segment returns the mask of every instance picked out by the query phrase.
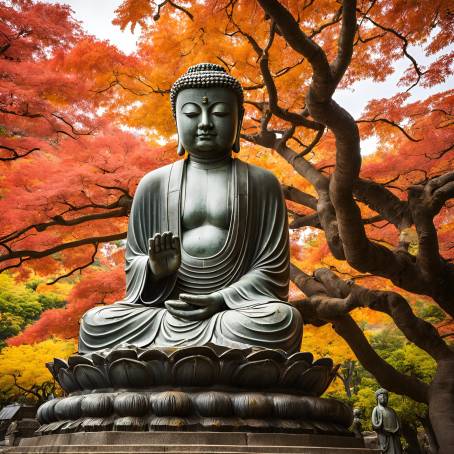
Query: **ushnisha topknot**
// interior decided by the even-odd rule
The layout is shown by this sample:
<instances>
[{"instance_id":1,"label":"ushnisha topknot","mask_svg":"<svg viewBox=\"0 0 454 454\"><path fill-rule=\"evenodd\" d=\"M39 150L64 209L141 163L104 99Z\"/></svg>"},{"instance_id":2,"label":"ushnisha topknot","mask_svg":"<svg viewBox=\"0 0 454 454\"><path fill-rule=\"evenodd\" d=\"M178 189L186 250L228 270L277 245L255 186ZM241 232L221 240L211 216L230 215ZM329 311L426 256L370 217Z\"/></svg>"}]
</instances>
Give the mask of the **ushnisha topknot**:
<instances>
[{"instance_id":1,"label":"ushnisha topknot","mask_svg":"<svg viewBox=\"0 0 454 454\"><path fill-rule=\"evenodd\" d=\"M237 97L241 116L244 110L243 104L244 98L243 91L240 83L221 66L213 63L200 63L189 68L185 74L175 81L170 90L170 97L173 115L176 116L176 100L180 91L190 88L200 88L225 87L233 91Z\"/></svg>"},{"instance_id":2,"label":"ushnisha topknot","mask_svg":"<svg viewBox=\"0 0 454 454\"><path fill-rule=\"evenodd\" d=\"M390 393L386 390L387 389L381 388L377 390L376 389L375 394L376 399L379 395L384 394L388 394Z\"/></svg>"}]
</instances>

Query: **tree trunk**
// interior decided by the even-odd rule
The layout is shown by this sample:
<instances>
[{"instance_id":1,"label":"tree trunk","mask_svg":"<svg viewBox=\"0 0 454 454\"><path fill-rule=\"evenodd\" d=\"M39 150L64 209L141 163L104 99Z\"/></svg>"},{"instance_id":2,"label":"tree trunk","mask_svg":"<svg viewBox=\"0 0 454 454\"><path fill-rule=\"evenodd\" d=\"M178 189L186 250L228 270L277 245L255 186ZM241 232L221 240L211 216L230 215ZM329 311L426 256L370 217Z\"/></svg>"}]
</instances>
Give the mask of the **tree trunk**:
<instances>
[{"instance_id":1,"label":"tree trunk","mask_svg":"<svg viewBox=\"0 0 454 454\"><path fill-rule=\"evenodd\" d=\"M433 428L430 421L428 416L426 416L419 418L419 419L423 427L425 432L426 440L427 445L426 454L437 454L438 452L438 447L433 429Z\"/></svg>"},{"instance_id":2,"label":"tree trunk","mask_svg":"<svg viewBox=\"0 0 454 454\"><path fill-rule=\"evenodd\" d=\"M439 448L439 454L450 454L454 453L454 359L446 359L439 361L436 373L434 379L429 388L429 415Z\"/></svg>"},{"instance_id":3,"label":"tree trunk","mask_svg":"<svg viewBox=\"0 0 454 454\"><path fill-rule=\"evenodd\" d=\"M406 441L408 446L406 450L406 454L423 454L418 440L417 433L416 429L408 423L402 422L402 428L401 432Z\"/></svg>"}]
</instances>

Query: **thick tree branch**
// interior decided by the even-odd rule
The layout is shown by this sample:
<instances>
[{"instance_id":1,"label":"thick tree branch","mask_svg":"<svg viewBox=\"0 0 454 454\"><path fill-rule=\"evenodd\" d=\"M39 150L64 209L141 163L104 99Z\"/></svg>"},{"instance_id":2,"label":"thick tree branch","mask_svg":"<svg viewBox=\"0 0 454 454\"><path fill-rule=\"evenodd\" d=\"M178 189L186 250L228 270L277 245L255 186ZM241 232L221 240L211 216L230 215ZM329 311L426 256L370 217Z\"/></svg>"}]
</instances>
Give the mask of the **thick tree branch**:
<instances>
[{"instance_id":1,"label":"thick tree branch","mask_svg":"<svg viewBox=\"0 0 454 454\"><path fill-rule=\"evenodd\" d=\"M40 251L30 250L12 250L8 253L1 256L0 261L9 261L15 259L26 260L43 258L61 251L64 250L78 247L89 244L105 243L106 242L115 241L126 238L126 232L123 232L115 234L95 237L90 237L66 243L60 244L51 248L45 249Z\"/></svg>"},{"instance_id":2,"label":"thick tree branch","mask_svg":"<svg viewBox=\"0 0 454 454\"><path fill-rule=\"evenodd\" d=\"M317 206L317 199L311 195L307 194L292 186L281 185L285 199L289 200L313 209L315 210Z\"/></svg>"},{"instance_id":3,"label":"thick tree branch","mask_svg":"<svg viewBox=\"0 0 454 454\"><path fill-rule=\"evenodd\" d=\"M370 345L362 331L348 313L351 309L361 306L357 297L350 296L355 285L343 281L339 279L325 279L322 283L320 279L311 277L292 265L291 270L291 279L309 298L296 304L301 311L304 318L317 325L321 325L327 321L332 323L335 330L340 336L344 338L361 363L370 373L374 375L381 385L394 392L408 396L417 401L427 403L429 386L414 377L407 376L399 372L380 357Z\"/></svg>"},{"instance_id":4,"label":"thick tree branch","mask_svg":"<svg viewBox=\"0 0 454 454\"><path fill-rule=\"evenodd\" d=\"M4 246L8 243L20 237L26 233L34 229L39 232L44 231L53 226L72 226L79 225L86 222L127 216L129 212L128 207L120 207L120 208L109 211L82 216L70 219L66 219L61 215L57 215L52 218L52 221L30 225L24 228L14 232L12 232L0 238L0 245ZM115 208L119 206L118 201L114 204ZM112 208L111 206L107 206L104 208Z\"/></svg>"},{"instance_id":5,"label":"thick tree branch","mask_svg":"<svg viewBox=\"0 0 454 454\"><path fill-rule=\"evenodd\" d=\"M279 2L275 0L259 0L260 4L265 11L275 22L280 32L289 45L296 51L305 57L311 65L314 70L313 86L318 91L324 92L328 90L331 96L333 80L329 63L323 50L300 29L298 24L287 9Z\"/></svg>"},{"instance_id":6,"label":"thick tree branch","mask_svg":"<svg viewBox=\"0 0 454 454\"><path fill-rule=\"evenodd\" d=\"M402 201L397 197L382 184L369 180L358 178L353 189L355 197L360 201L381 215L400 230L402 230L412 225L412 220L410 211L407 202Z\"/></svg>"},{"instance_id":7,"label":"thick tree branch","mask_svg":"<svg viewBox=\"0 0 454 454\"><path fill-rule=\"evenodd\" d=\"M376 378L380 385L391 391L401 395L405 395L418 402L428 403L428 398L429 386L415 377L405 375L399 372L380 357L370 345L362 331L351 316L347 315L338 319L333 323L333 327L337 334L344 338L364 368L367 370Z\"/></svg>"},{"instance_id":8,"label":"thick tree branch","mask_svg":"<svg viewBox=\"0 0 454 454\"><path fill-rule=\"evenodd\" d=\"M331 69L335 85L337 85L342 78L350 63L353 53L353 43L357 25L356 22L356 0L343 0L342 5L342 24L338 44L338 53L336 59L331 65Z\"/></svg>"}]
</instances>

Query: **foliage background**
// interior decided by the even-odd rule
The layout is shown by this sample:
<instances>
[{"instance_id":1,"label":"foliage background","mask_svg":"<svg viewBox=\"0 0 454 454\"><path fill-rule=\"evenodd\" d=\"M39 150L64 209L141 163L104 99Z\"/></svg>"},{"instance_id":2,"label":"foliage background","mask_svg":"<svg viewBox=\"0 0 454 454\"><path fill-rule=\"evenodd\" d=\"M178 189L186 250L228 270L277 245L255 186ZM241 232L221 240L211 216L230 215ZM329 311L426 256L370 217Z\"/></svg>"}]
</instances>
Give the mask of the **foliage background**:
<instances>
[{"instance_id":1,"label":"foliage background","mask_svg":"<svg viewBox=\"0 0 454 454\"><path fill-rule=\"evenodd\" d=\"M267 35L267 21L255 1L230 2L237 9L229 16L229 2L189 2L178 9L144 0L124 0L116 11L115 23L123 29L141 29L137 52L127 55L114 45L88 34L68 7L53 3L13 0L0 2L2 44L0 48L0 130L1 170L0 207L4 273L0 274L0 393L3 404L15 400L40 401L58 392L43 365L54 357L66 357L75 350L79 316L96 304L109 304L120 299L124 291L123 250L128 211L137 182L145 173L175 159L175 129L167 98L168 86L191 64L202 61L220 61L241 78L248 100L241 159L271 169L286 187L294 187L316 197L316 191L279 153L249 139L258 126L258 111L265 96L257 64L258 59L248 35L263 43ZM373 100L358 115L363 151L362 177L375 179L405 201L404 188L452 169L452 90L445 89L452 72L449 26L444 23L447 7L445 2L384 0L368 5L384 28L364 26L350 67L340 87L352 90L360 81L381 82L395 75L406 51L406 67L396 94ZM342 366L328 393L363 409L368 422L378 382L361 366L347 344L336 335L329 324L321 327L306 326L302 348L320 356L329 356ZM378 354L398 370L430 384L436 365L430 356L407 340L387 315L367 309L356 309L352 315ZM289 201L293 262L306 273L323 266L372 289L397 290L389 280L366 273L362 274L331 255L322 230L298 223L312 212L307 207ZM292 110L303 103L311 69L278 36L269 57L283 108ZM329 56L335 53L333 38L339 31L338 3L330 0L283 3L306 16L301 25L307 30L317 30ZM415 256L419 246L414 226L399 229L382 219L367 225L367 234L379 243L390 247L403 240ZM435 325L448 341L452 338L452 320L429 298L400 290L418 316ZM452 206L447 203L435 220L442 255L448 260L453 260ZM428 410L425 405L394 394L390 401L405 421L417 428ZM310 157L312 164L328 172L334 160L334 136L327 131ZM424 69L412 60L401 38L385 29L392 25L426 60ZM299 152L314 138L309 130L297 130L294 145ZM363 218L371 218L377 214L363 203ZM273 116L272 127L283 129L285 122ZM8 256L8 246L27 253ZM293 285L291 298L298 299L302 293ZM418 95L412 97L410 89L415 83ZM233 32L232 23L242 32Z\"/></svg>"}]
</instances>

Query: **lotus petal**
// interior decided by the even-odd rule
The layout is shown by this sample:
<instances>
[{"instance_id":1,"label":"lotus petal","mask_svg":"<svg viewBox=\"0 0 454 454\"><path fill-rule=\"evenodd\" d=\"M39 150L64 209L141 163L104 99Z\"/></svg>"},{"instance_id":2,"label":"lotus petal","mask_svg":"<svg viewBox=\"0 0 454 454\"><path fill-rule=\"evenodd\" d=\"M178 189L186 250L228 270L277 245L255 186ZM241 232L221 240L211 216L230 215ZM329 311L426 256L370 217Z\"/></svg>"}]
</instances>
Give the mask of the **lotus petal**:
<instances>
[{"instance_id":1,"label":"lotus petal","mask_svg":"<svg viewBox=\"0 0 454 454\"><path fill-rule=\"evenodd\" d=\"M91 357L91 359L94 365L101 368L104 367L105 363L105 357L95 352L90 355Z\"/></svg>"},{"instance_id":2,"label":"lotus petal","mask_svg":"<svg viewBox=\"0 0 454 454\"><path fill-rule=\"evenodd\" d=\"M115 387L125 388L126 387L144 387L153 385L153 380L148 372L146 367L142 362L131 359L122 359L117 360L110 364L108 371L108 375L111 383Z\"/></svg>"},{"instance_id":3,"label":"lotus petal","mask_svg":"<svg viewBox=\"0 0 454 454\"><path fill-rule=\"evenodd\" d=\"M107 394L103 394L91 394L86 396L83 400L81 404L81 412L84 417L99 418L106 417L110 416L113 412L113 403L111 395Z\"/></svg>"},{"instance_id":4,"label":"lotus petal","mask_svg":"<svg viewBox=\"0 0 454 454\"><path fill-rule=\"evenodd\" d=\"M298 388L306 394L314 396L319 396L326 386L327 381L329 378L329 371L326 367L316 366L312 367L301 375L297 383Z\"/></svg>"},{"instance_id":5,"label":"lotus petal","mask_svg":"<svg viewBox=\"0 0 454 454\"><path fill-rule=\"evenodd\" d=\"M257 361L249 362L240 366L234 374L232 378L233 383L239 386L264 387L268 387L275 386L279 381L281 371L278 365L275 361L268 359Z\"/></svg>"},{"instance_id":6,"label":"lotus petal","mask_svg":"<svg viewBox=\"0 0 454 454\"><path fill-rule=\"evenodd\" d=\"M152 361L157 360L162 361L164 362L168 360L168 356L162 351L157 349L151 349L143 352L138 355L138 359L142 361Z\"/></svg>"},{"instance_id":7,"label":"lotus petal","mask_svg":"<svg viewBox=\"0 0 454 454\"><path fill-rule=\"evenodd\" d=\"M177 350L171 354L169 358L171 362L176 362L183 358L195 356L198 356L210 359L217 362L219 359L215 352L211 348L207 346L193 346L189 347L183 347Z\"/></svg>"},{"instance_id":8,"label":"lotus petal","mask_svg":"<svg viewBox=\"0 0 454 454\"><path fill-rule=\"evenodd\" d=\"M219 354L219 359L223 361L235 361L239 360L243 361L246 357L247 355L251 353L252 349L230 349L223 352L220 356Z\"/></svg>"},{"instance_id":9,"label":"lotus petal","mask_svg":"<svg viewBox=\"0 0 454 454\"><path fill-rule=\"evenodd\" d=\"M55 413L55 406L62 398L55 398L44 403L38 408L37 413L37 420L42 424L48 424L53 422L57 420Z\"/></svg>"},{"instance_id":10,"label":"lotus petal","mask_svg":"<svg viewBox=\"0 0 454 454\"><path fill-rule=\"evenodd\" d=\"M114 420L112 416L107 418L85 418L82 423L81 426L84 432L93 432L112 431L113 429Z\"/></svg>"},{"instance_id":11,"label":"lotus petal","mask_svg":"<svg viewBox=\"0 0 454 454\"><path fill-rule=\"evenodd\" d=\"M126 416L137 417L146 415L150 410L151 406L146 396L142 394L132 392L128 392L117 395L114 400L114 409L116 413L120 416Z\"/></svg>"},{"instance_id":12,"label":"lotus petal","mask_svg":"<svg viewBox=\"0 0 454 454\"><path fill-rule=\"evenodd\" d=\"M282 395L275 395L272 398L273 403L274 415L279 418L288 420L291 419L298 419L304 417L304 406L298 398L292 395L280 394Z\"/></svg>"},{"instance_id":13,"label":"lotus petal","mask_svg":"<svg viewBox=\"0 0 454 454\"><path fill-rule=\"evenodd\" d=\"M53 366L57 372L61 369L66 369L69 367L67 362L66 361L59 358L54 358L53 362Z\"/></svg>"},{"instance_id":14,"label":"lotus petal","mask_svg":"<svg viewBox=\"0 0 454 454\"><path fill-rule=\"evenodd\" d=\"M233 415L233 405L230 397L228 393L226 393L215 391L205 391L195 396L194 402L198 412L201 416L210 417L228 417Z\"/></svg>"},{"instance_id":15,"label":"lotus petal","mask_svg":"<svg viewBox=\"0 0 454 454\"><path fill-rule=\"evenodd\" d=\"M267 349L259 349L261 350L254 351L247 356L247 361L249 362L270 359L268 360L273 360L277 363L285 361L286 357L285 353L281 350L275 349L277 350Z\"/></svg>"},{"instance_id":16,"label":"lotus petal","mask_svg":"<svg viewBox=\"0 0 454 454\"><path fill-rule=\"evenodd\" d=\"M321 358L312 363L315 366L323 366L329 369L330 371L333 367L333 360L330 358Z\"/></svg>"},{"instance_id":17,"label":"lotus petal","mask_svg":"<svg viewBox=\"0 0 454 454\"><path fill-rule=\"evenodd\" d=\"M73 374L73 371L66 369L60 369L58 373L57 380L58 382L67 393L70 393L74 391L80 390L81 388L79 384L76 380Z\"/></svg>"},{"instance_id":18,"label":"lotus petal","mask_svg":"<svg viewBox=\"0 0 454 454\"><path fill-rule=\"evenodd\" d=\"M267 418L271 416L273 412L273 405L266 395L259 393L246 393L242 394L238 394L233 397L233 406L235 415L244 418Z\"/></svg>"},{"instance_id":19,"label":"lotus petal","mask_svg":"<svg viewBox=\"0 0 454 454\"><path fill-rule=\"evenodd\" d=\"M161 351L156 349L148 350L143 352L139 355L139 359L143 362L145 362L146 367L151 377L152 383L155 385L168 384L171 382L170 371L170 366L168 357L165 353Z\"/></svg>"},{"instance_id":20,"label":"lotus petal","mask_svg":"<svg viewBox=\"0 0 454 454\"><path fill-rule=\"evenodd\" d=\"M105 358L105 362L109 364L119 359L133 359L137 360L138 357L137 352L135 348L126 348L126 346L121 347L123 348L117 348L111 351Z\"/></svg>"},{"instance_id":21,"label":"lotus petal","mask_svg":"<svg viewBox=\"0 0 454 454\"><path fill-rule=\"evenodd\" d=\"M70 396L62 399L56 403L55 408L55 414L58 419L62 421L75 420L81 417L82 414L81 409L81 403L85 396Z\"/></svg>"},{"instance_id":22,"label":"lotus petal","mask_svg":"<svg viewBox=\"0 0 454 454\"><path fill-rule=\"evenodd\" d=\"M293 362L290 366L288 366L285 370L281 379L281 383L286 387L292 387L297 386L299 379L304 372L310 368L310 366L307 362L303 360Z\"/></svg>"},{"instance_id":23,"label":"lotus petal","mask_svg":"<svg viewBox=\"0 0 454 454\"><path fill-rule=\"evenodd\" d=\"M219 357L224 353L227 351L231 350L231 348L214 344L210 342L204 345L207 347L208 347L216 353L217 357Z\"/></svg>"},{"instance_id":24,"label":"lotus petal","mask_svg":"<svg viewBox=\"0 0 454 454\"><path fill-rule=\"evenodd\" d=\"M88 356L76 355L71 355L68 359L68 364L70 368L74 368L78 365L93 365L93 363L89 357Z\"/></svg>"},{"instance_id":25,"label":"lotus petal","mask_svg":"<svg viewBox=\"0 0 454 454\"><path fill-rule=\"evenodd\" d=\"M149 427L148 425L150 431L173 430L184 430L185 427L187 427L187 419L183 418L173 417L152 417L149 422Z\"/></svg>"},{"instance_id":26,"label":"lotus petal","mask_svg":"<svg viewBox=\"0 0 454 454\"><path fill-rule=\"evenodd\" d=\"M184 357L175 363L172 369L173 382L178 385L187 386L206 386L214 383L219 375L219 365L217 361L215 362L205 356L197 355L186 357Z\"/></svg>"},{"instance_id":27,"label":"lotus petal","mask_svg":"<svg viewBox=\"0 0 454 454\"><path fill-rule=\"evenodd\" d=\"M111 386L107 378L100 370L93 366L85 364L79 364L74 367L74 375L77 381L82 388L91 390L101 388L105 388Z\"/></svg>"},{"instance_id":28,"label":"lotus petal","mask_svg":"<svg viewBox=\"0 0 454 454\"><path fill-rule=\"evenodd\" d=\"M289 364L294 362L297 361L303 360L309 364L310 365L312 364L313 360L313 354L309 352L298 352L293 354L286 360Z\"/></svg>"},{"instance_id":29,"label":"lotus petal","mask_svg":"<svg viewBox=\"0 0 454 454\"><path fill-rule=\"evenodd\" d=\"M192 403L188 396L188 394L180 391L165 391L155 395L152 400L152 405L153 411L156 416L165 417L185 416L191 414Z\"/></svg>"}]
</instances>

